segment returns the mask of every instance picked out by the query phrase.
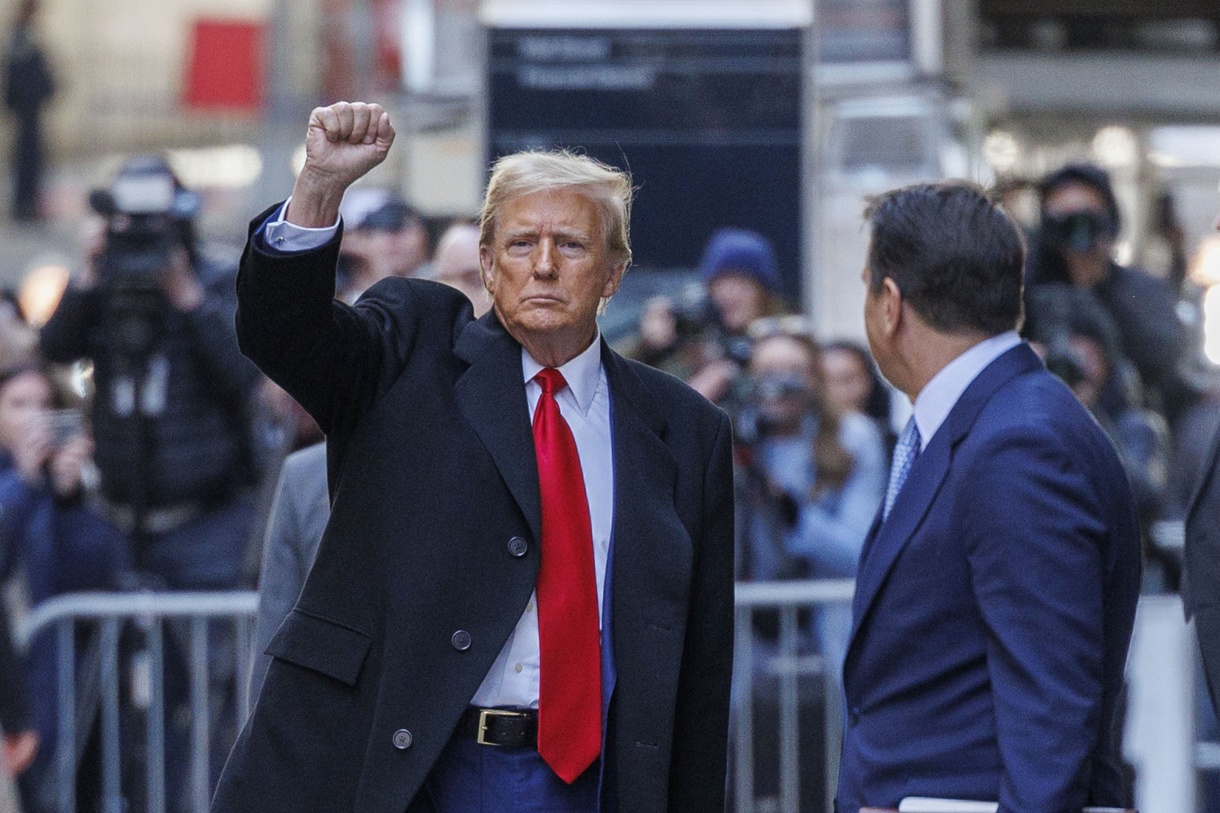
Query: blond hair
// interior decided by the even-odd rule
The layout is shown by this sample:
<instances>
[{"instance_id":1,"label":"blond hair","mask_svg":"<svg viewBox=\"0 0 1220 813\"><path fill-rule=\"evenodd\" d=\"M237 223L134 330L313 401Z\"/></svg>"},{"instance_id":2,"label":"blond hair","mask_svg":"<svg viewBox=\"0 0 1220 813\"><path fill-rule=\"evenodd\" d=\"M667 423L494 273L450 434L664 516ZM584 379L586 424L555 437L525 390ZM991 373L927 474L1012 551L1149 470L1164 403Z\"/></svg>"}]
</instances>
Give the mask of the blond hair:
<instances>
[{"instance_id":1,"label":"blond hair","mask_svg":"<svg viewBox=\"0 0 1220 813\"><path fill-rule=\"evenodd\" d=\"M508 201L535 193L560 189L577 188L589 197L598 207L607 260L613 265L629 266L632 255L630 245L630 213L633 191L630 174L589 157L566 150L536 150L516 153L502 157L494 163L480 215L480 246L492 245L500 209Z\"/></svg>"}]
</instances>

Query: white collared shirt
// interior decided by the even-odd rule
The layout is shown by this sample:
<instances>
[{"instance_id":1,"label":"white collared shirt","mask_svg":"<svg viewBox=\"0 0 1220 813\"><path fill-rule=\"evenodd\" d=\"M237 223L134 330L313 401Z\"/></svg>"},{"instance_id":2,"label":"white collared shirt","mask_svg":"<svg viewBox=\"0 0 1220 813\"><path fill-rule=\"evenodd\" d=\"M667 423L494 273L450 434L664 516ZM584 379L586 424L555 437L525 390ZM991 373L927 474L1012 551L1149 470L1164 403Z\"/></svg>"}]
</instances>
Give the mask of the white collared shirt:
<instances>
[{"instance_id":1,"label":"white collared shirt","mask_svg":"<svg viewBox=\"0 0 1220 813\"><path fill-rule=\"evenodd\" d=\"M338 229L340 220L330 227L310 228L297 225L284 220L291 198L290 196L266 222L263 232L263 238L267 246L275 251L287 253L304 251L320 248L333 238Z\"/></svg>"},{"instance_id":2,"label":"white collared shirt","mask_svg":"<svg viewBox=\"0 0 1220 813\"><path fill-rule=\"evenodd\" d=\"M574 437L580 459L590 514L600 621L604 611L604 588L613 518L614 479L611 436L609 388L600 353L599 333L586 350L559 368L568 386L556 394L556 402ZM535 593L472 700L472 705L487 707L507 706L534 708L538 707L540 651ZM333 238L339 225L315 229L301 227L284 220L287 202L266 223L263 238L268 248L280 252L296 252L318 248ZM543 367L522 348L521 355L528 410L532 417L541 396L541 387L533 378Z\"/></svg>"},{"instance_id":3,"label":"white collared shirt","mask_svg":"<svg viewBox=\"0 0 1220 813\"><path fill-rule=\"evenodd\" d=\"M598 334L588 349L559 368L569 385L555 395L561 413L571 429L577 446L590 511L599 612L599 619L604 617L604 587L613 517L613 496L614 479L611 437L609 388L600 353L600 338ZM538 708L540 651L535 593L471 702L484 707L507 706ZM543 367L523 349L521 355L529 412L532 417L541 396L541 387L533 378Z\"/></svg>"},{"instance_id":4,"label":"white collared shirt","mask_svg":"<svg viewBox=\"0 0 1220 813\"><path fill-rule=\"evenodd\" d=\"M1001 355L1022 342L1015 330L991 337L975 345L957 357L939 371L921 390L914 403L914 415L921 439L921 450L925 449L964 392L979 374Z\"/></svg>"}]
</instances>

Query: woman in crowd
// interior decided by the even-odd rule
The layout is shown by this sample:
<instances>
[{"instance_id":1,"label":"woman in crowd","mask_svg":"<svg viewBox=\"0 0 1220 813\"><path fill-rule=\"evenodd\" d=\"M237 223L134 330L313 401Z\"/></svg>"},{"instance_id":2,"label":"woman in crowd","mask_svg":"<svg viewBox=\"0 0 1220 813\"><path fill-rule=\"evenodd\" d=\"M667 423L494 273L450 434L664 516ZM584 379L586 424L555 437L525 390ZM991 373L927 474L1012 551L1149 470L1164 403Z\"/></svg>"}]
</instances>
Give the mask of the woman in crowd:
<instances>
[{"instance_id":1,"label":"woman in crowd","mask_svg":"<svg viewBox=\"0 0 1220 813\"><path fill-rule=\"evenodd\" d=\"M1177 552L1158 547L1151 533L1152 523L1162 515L1170 468L1170 430L1162 415L1146 407L1137 371L1121 350L1117 327L1093 292L1061 284L1047 284L1027 294L1025 332L1050 369L1068 385L1113 441L1130 481L1144 539L1146 587L1160 580L1163 587L1176 592L1180 579L1180 562Z\"/></svg>"},{"instance_id":2,"label":"woman in crowd","mask_svg":"<svg viewBox=\"0 0 1220 813\"><path fill-rule=\"evenodd\" d=\"M822 365L827 400L831 407L841 413L856 412L874 420L886 442L887 452L891 450L896 440L891 418L890 390L878 373L868 350L860 344L849 340L837 340L825 344L822 349Z\"/></svg>"},{"instance_id":3,"label":"woman in crowd","mask_svg":"<svg viewBox=\"0 0 1220 813\"><path fill-rule=\"evenodd\" d=\"M92 443L77 410L64 409L67 402L51 375L32 359L0 372L0 579L18 578L32 607L62 593L112 589L126 559L122 537L89 506L85 498ZM34 726L42 745L32 767L22 778L27 810L43 810L53 771L53 748L57 730L55 636L45 633L33 641L25 664Z\"/></svg>"},{"instance_id":4,"label":"woman in crowd","mask_svg":"<svg viewBox=\"0 0 1220 813\"><path fill-rule=\"evenodd\" d=\"M752 396L737 421L741 492L738 503L741 514L740 578L758 581L801 578L853 578L864 539L884 492L887 468L882 438L874 422L856 412L839 413L826 399L819 348L808 329L793 329L793 317L758 322L750 331L757 334L748 367ZM850 630L850 607L834 606L819 612L812 623L817 647L834 675L841 667Z\"/></svg>"},{"instance_id":5,"label":"woman in crowd","mask_svg":"<svg viewBox=\"0 0 1220 813\"><path fill-rule=\"evenodd\" d=\"M735 409L743 365L748 361L749 350L748 327L757 319L787 313L788 307L781 295L781 275L773 247L768 239L756 232L735 228L719 228L710 238L698 268L700 284L675 301L663 296L648 301L639 323L639 336L618 348L628 356L682 378L700 394L731 411Z\"/></svg>"}]
</instances>

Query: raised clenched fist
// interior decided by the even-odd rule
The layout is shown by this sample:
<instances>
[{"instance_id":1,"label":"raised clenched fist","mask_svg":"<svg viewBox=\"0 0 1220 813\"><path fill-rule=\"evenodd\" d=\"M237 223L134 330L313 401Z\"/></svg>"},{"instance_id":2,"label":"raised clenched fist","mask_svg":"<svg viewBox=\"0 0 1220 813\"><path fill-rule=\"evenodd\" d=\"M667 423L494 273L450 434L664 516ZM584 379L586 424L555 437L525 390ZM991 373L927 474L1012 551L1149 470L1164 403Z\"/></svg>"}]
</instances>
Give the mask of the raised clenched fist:
<instances>
[{"instance_id":1,"label":"raised clenched fist","mask_svg":"<svg viewBox=\"0 0 1220 813\"><path fill-rule=\"evenodd\" d=\"M333 225L338 216L338 209L344 192L350 185L384 160L395 137L395 132L384 109L378 104L340 102L333 105L314 109L310 116L306 138L306 162L297 180L287 217L289 221L301 226L320 227Z\"/></svg>"}]
</instances>

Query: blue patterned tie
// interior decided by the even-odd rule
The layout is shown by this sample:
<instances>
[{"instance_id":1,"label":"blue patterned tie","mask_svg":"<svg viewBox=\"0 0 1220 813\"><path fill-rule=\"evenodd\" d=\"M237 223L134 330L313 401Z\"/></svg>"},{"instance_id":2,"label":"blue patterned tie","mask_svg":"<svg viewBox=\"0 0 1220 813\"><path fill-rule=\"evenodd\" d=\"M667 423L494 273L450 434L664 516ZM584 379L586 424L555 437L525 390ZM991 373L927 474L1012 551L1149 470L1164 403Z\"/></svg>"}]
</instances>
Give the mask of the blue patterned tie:
<instances>
[{"instance_id":1,"label":"blue patterned tie","mask_svg":"<svg viewBox=\"0 0 1220 813\"><path fill-rule=\"evenodd\" d=\"M883 520L888 517L895 501L920 451L921 438L914 416L911 416L895 446L885 500L883 514Z\"/></svg>"}]
</instances>

